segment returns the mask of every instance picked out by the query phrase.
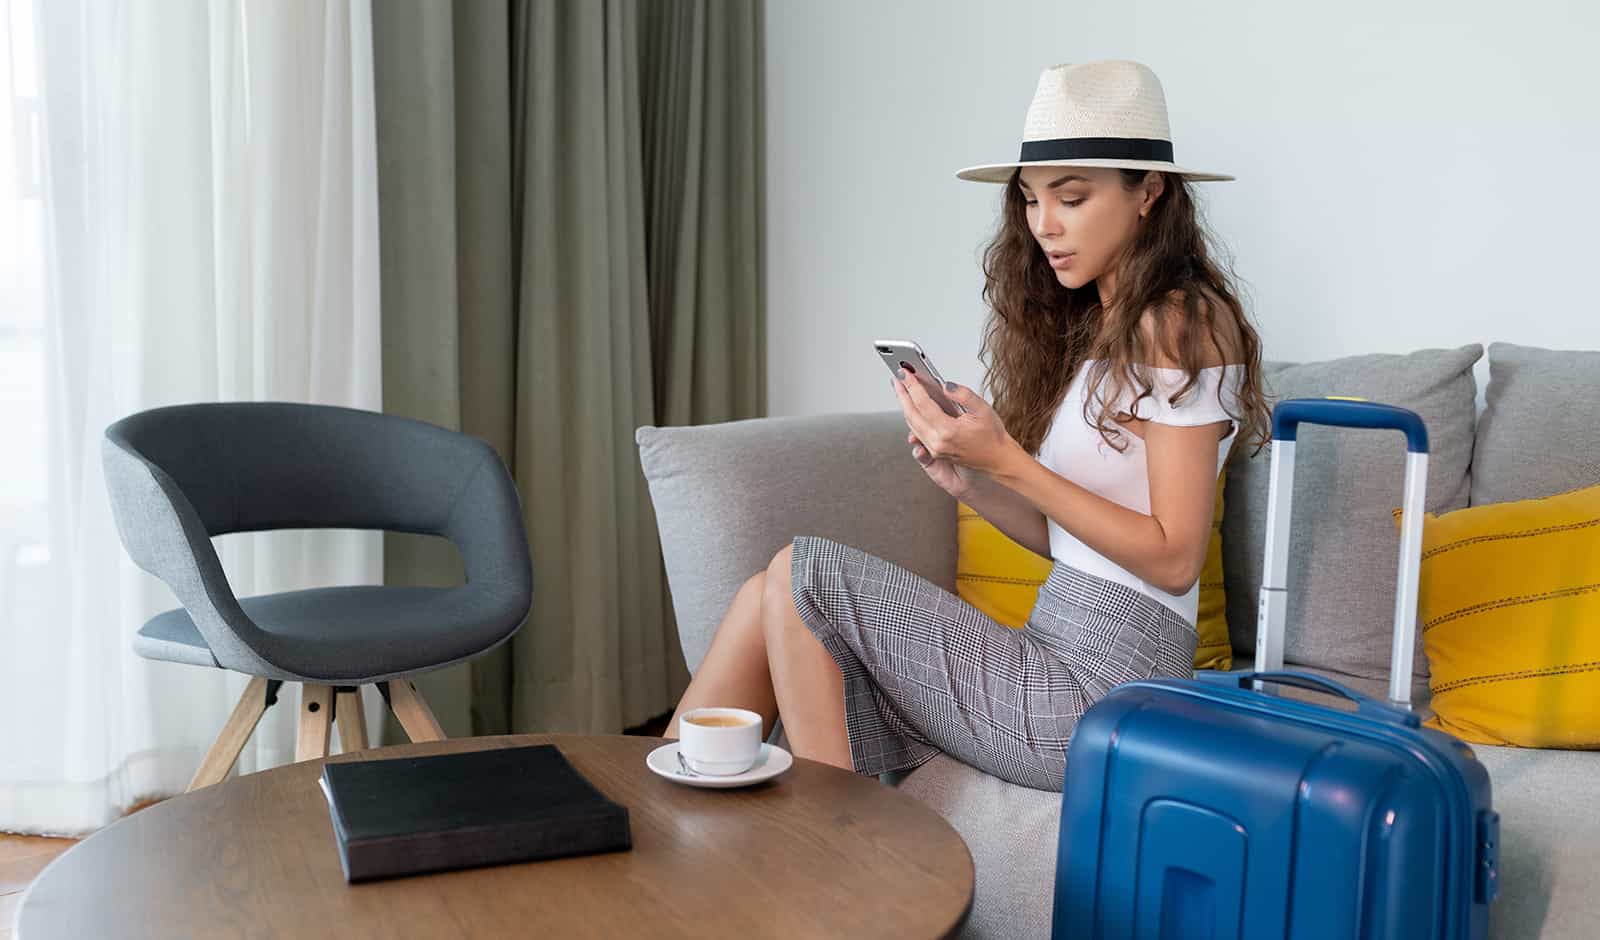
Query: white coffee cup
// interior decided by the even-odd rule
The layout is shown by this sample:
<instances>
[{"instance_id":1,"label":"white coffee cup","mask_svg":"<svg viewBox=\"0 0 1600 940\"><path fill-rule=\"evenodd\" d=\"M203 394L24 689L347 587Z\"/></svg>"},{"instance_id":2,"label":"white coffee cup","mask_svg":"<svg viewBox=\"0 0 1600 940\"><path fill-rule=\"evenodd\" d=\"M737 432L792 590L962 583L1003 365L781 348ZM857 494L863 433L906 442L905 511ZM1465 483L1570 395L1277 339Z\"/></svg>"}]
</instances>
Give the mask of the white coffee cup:
<instances>
[{"instance_id":1,"label":"white coffee cup","mask_svg":"<svg viewBox=\"0 0 1600 940\"><path fill-rule=\"evenodd\" d=\"M692 771L699 773L724 776L742 773L751 768L759 757L762 743L762 719L758 713L740 708L709 707L694 709L684 714L679 722L679 750Z\"/></svg>"}]
</instances>

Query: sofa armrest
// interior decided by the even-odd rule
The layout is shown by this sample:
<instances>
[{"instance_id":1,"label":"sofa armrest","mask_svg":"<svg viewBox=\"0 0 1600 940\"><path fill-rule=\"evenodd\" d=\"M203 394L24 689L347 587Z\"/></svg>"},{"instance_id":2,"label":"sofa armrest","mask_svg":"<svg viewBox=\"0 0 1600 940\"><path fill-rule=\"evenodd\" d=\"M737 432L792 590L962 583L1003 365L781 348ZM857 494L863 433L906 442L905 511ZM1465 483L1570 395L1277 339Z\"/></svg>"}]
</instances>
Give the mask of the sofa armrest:
<instances>
[{"instance_id":1,"label":"sofa armrest","mask_svg":"<svg viewBox=\"0 0 1600 940\"><path fill-rule=\"evenodd\" d=\"M692 672L704 656L716 628L741 583L769 564L775 554L798 535L823 536L885 558L953 591L956 556L956 503L928 479L907 450L903 415L891 412L755 419L692 427L639 427L636 438L657 521L671 596L686 662Z\"/></svg>"}]
</instances>

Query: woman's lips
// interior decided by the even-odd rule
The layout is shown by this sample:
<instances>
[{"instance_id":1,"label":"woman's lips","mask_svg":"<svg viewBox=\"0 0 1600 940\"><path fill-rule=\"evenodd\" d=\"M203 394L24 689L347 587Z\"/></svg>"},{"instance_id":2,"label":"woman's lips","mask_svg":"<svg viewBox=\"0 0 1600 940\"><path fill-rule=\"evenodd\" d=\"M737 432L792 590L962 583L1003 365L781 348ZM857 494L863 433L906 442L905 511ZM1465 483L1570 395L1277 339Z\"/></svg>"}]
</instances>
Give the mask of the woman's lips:
<instances>
[{"instance_id":1,"label":"woman's lips","mask_svg":"<svg viewBox=\"0 0 1600 940\"><path fill-rule=\"evenodd\" d=\"M1052 268L1056 270L1062 270L1070 266L1075 253L1069 253L1061 254L1053 253L1048 256L1049 263Z\"/></svg>"}]
</instances>

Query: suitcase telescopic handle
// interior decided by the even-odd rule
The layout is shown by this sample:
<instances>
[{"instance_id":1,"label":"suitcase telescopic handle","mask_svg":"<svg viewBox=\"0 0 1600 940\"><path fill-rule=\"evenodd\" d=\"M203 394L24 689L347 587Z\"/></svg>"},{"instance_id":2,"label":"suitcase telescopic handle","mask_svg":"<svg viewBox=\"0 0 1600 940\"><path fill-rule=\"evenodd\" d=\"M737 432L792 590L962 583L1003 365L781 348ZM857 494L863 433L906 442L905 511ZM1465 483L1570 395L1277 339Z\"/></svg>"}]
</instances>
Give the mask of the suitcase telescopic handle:
<instances>
[{"instance_id":1,"label":"suitcase telescopic handle","mask_svg":"<svg viewBox=\"0 0 1600 940\"><path fill-rule=\"evenodd\" d=\"M1366 429L1392 429L1401 431L1407 439L1401 540L1394 610L1389 704L1409 709L1416 629L1415 624L1428 458L1428 434L1421 416L1406 409L1356 398L1334 396L1282 400L1274 407L1263 572L1257 616L1256 671L1269 673L1283 668L1291 511L1297 430L1302 423Z\"/></svg>"},{"instance_id":2,"label":"suitcase telescopic handle","mask_svg":"<svg viewBox=\"0 0 1600 940\"><path fill-rule=\"evenodd\" d=\"M1394 706L1357 692L1337 682L1307 673L1287 671L1245 671L1236 673L1218 672L1219 681L1245 689L1250 689L1253 683L1274 683L1337 696L1357 704L1359 714L1378 720L1410 727L1418 727L1421 721L1416 714L1406 709Z\"/></svg>"},{"instance_id":3,"label":"suitcase telescopic handle","mask_svg":"<svg viewBox=\"0 0 1600 940\"><path fill-rule=\"evenodd\" d=\"M1348 398L1302 399L1285 400L1277 405L1272 416L1272 437L1277 440L1295 441L1299 423L1304 423L1352 428L1400 430L1406 435L1409 452L1428 453L1427 429L1419 415L1406 409L1384 404Z\"/></svg>"}]
</instances>

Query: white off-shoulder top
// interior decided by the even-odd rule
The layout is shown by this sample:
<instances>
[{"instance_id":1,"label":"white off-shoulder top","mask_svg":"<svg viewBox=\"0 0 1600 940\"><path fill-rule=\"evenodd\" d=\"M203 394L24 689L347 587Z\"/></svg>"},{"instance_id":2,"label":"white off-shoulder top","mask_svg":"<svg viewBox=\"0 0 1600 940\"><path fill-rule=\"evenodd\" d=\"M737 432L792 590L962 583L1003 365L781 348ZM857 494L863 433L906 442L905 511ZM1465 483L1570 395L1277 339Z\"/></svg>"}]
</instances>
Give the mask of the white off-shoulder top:
<instances>
[{"instance_id":1,"label":"white off-shoulder top","mask_svg":"<svg viewBox=\"0 0 1600 940\"><path fill-rule=\"evenodd\" d=\"M1084 418L1084 400L1088 361L1072 379L1037 455L1041 463L1057 474L1102 497L1144 514L1150 513L1150 493L1144 440L1124 428L1122 436L1127 448L1120 452L1106 443L1097 429ZM1168 401L1185 382L1183 369L1137 366L1154 386L1154 394L1139 401L1135 413L1138 418L1174 426L1199 426L1233 419L1229 412L1238 415L1237 396L1244 368L1236 365L1210 367L1199 371L1196 386L1174 405ZM1193 624L1196 620L1198 605L1198 583L1181 595L1171 594L1147 582L1091 549L1047 516L1051 555L1055 560L1091 574L1129 586L1165 604ZM1238 428L1235 423L1218 443L1216 472L1220 474ZM1131 389L1118 404L1125 411L1133 394ZM1089 415L1097 414L1102 397L1098 395Z\"/></svg>"}]
</instances>

